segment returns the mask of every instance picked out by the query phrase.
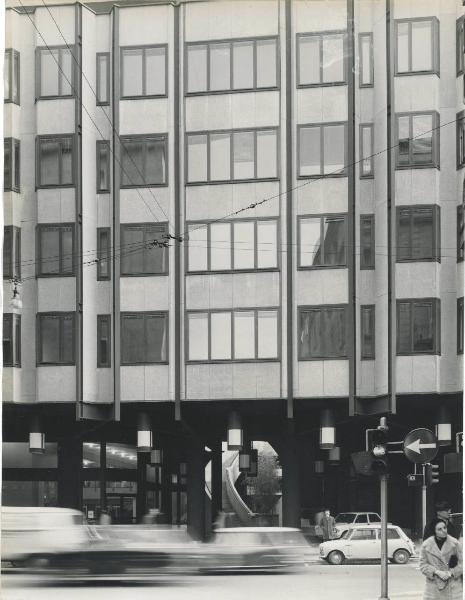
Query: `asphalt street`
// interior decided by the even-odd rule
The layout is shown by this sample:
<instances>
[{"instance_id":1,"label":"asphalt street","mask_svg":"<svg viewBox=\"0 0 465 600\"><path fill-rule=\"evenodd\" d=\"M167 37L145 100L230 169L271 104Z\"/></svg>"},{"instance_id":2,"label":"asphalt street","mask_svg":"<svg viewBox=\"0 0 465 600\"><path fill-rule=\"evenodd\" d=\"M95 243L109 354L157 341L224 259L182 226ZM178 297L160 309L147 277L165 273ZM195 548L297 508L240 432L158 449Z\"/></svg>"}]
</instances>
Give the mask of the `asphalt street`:
<instances>
[{"instance_id":1,"label":"asphalt street","mask_svg":"<svg viewBox=\"0 0 465 600\"><path fill-rule=\"evenodd\" d=\"M85 581L71 580L48 580L29 575L2 575L2 600L78 600L86 596L96 600L152 600L156 597L166 600L203 600L207 597L217 600L368 600L378 600L380 590L380 566L375 564L331 566L323 564L314 564L297 573L283 574L255 574L187 576L174 579L165 577L137 579L124 578L111 580L104 578ZM424 579L418 569L418 562L411 562L406 565L394 565L389 567L389 600L421 600Z\"/></svg>"}]
</instances>

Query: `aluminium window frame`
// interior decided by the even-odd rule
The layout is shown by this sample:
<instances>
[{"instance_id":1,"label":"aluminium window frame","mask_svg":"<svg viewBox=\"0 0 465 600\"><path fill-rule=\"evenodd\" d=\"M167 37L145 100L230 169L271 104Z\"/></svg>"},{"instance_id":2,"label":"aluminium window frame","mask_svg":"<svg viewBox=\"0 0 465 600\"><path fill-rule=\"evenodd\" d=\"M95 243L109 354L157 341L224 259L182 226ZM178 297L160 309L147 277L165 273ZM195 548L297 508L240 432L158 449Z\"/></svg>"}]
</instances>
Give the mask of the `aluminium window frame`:
<instances>
[{"instance_id":1,"label":"aluminium window frame","mask_svg":"<svg viewBox=\"0 0 465 600\"><path fill-rule=\"evenodd\" d=\"M375 217L374 213L366 213L360 214L360 233L359 231L360 239L360 270L374 270L376 263L376 244L375 242L376 238L375 223L376 225ZM361 260L363 255L362 236L362 226L364 222L370 223L371 231L370 250L371 256L371 260L368 264Z\"/></svg>"},{"instance_id":2,"label":"aluminium window frame","mask_svg":"<svg viewBox=\"0 0 465 600\"><path fill-rule=\"evenodd\" d=\"M20 52L12 48L5 48L5 58L4 56L5 64L9 61L9 82L10 96L4 98L4 103L12 103L20 106ZM16 95L13 95L13 84L16 79Z\"/></svg>"},{"instance_id":3,"label":"aluminium window frame","mask_svg":"<svg viewBox=\"0 0 465 600\"><path fill-rule=\"evenodd\" d=\"M184 42L184 62L185 66L184 73L184 93L185 97L195 96L216 95L221 95L235 93L247 93L280 90L281 69L280 60L280 39L278 35L272 35L270 36L258 36L242 38L213 39L209 40ZM210 65L210 47L218 44L230 44L230 88L222 90L211 90ZM234 59L233 43L246 43L248 42L253 43L253 87L247 88L233 88ZM275 41L276 59L276 86L257 87L257 42L269 41L271 40ZM188 71L189 67L188 58L188 49L195 46L206 46L206 68L207 90L190 92L188 90Z\"/></svg>"},{"instance_id":4,"label":"aluminium window frame","mask_svg":"<svg viewBox=\"0 0 465 600\"><path fill-rule=\"evenodd\" d=\"M20 178L21 160L21 144L19 139L11 137L4 137L4 150L8 145L10 158L9 165L9 169L10 173L8 179L5 175L5 169L4 172L4 191L20 192L20 184L21 176ZM4 156L6 157L6 152L4 152Z\"/></svg>"},{"instance_id":5,"label":"aluminium window frame","mask_svg":"<svg viewBox=\"0 0 465 600\"><path fill-rule=\"evenodd\" d=\"M144 346L144 351L145 353L146 340L145 321L147 317L163 317L165 324L166 346L166 360L152 362L148 362L145 360L141 362L132 361L123 363L122 354L121 355L121 367L144 365L169 365L170 350L169 337L170 339L169 318L169 311L121 311L120 316L120 343L123 344L123 319L129 317L134 318L134 317L142 319L144 322L144 338L143 342Z\"/></svg>"},{"instance_id":6,"label":"aluminium window frame","mask_svg":"<svg viewBox=\"0 0 465 600\"><path fill-rule=\"evenodd\" d=\"M97 361L96 368L111 368L112 361L111 342L111 314L96 314L97 320ZM100 341L105 338L106 339L107 347L107 362L102 362L101 350ZM102 325L106 323L108 330L108 335L103 337L102 332Z\"/></svg>"},{"instance_id":7,"label":"aluminium window frame","mask_svg":"<svg viewBox=\"0 0 465 600\"><path fill-rule=\"evenodd\" d=\"M96 106L106 106L110 105L110 97L111 83L110 79L111 75L110 60L110 52L96 52ZM102 87L99 75L99 64L101 60L104 60L106 64L105 66L106 72L106 80L105 93L107 100L101 100Z\"/></svg>"},{"instance_id":8,"label":"aluminium window frame","mask_svg":"<svg viewBox=\"0 0 465 600\"><path fill-rule=\"evenodd\" d=\"M36 169L36 181L35 185L36 189L72 188L76 186L77 175L76 152L76 134L72 133L67 134L52 134L36 135L36 157L35 161ZM60 182L55 184L42 184L40 180L41 150L41 143L48 140L59 140L59 178ZM61 183L62 178L63 164L62 155L63 157L62 145L64 140L71 140L71 168L72 182L67 184Z\"/></svg>"},{"instance_id":9,"label":"aluminium window frame","mask_svg":"<svg viewBox=\"0 0 465 600\"><path fill-rule=\"evenodd\" d=\"M456 118L456 166L457 170L465 166L465 110L461 110L463 111L458 112Z\"/></svg>"},{"instance_id":10,"label":"aluminium window frame","mask_svg":"<svg viewBox=\"0 0 465 600\"><path fill-rule=\"evenodd\" d=\"M8 280L21 279L21 228L14 225L4 225L4 240L3 257L5 257L5 238L11 231L11 237L10 260L8 264L9 271L3 270L3 279Z\"/></svg>"},{"instance_id":11,"label":"aluminium window frame","mask_svg":"<svg viewBox=\"0 0 465 600\"><path fill-rule=\"evenodd\" d=\"M78 258L76 255L76 226L75 222L60 222L58 223L40 223L36 225L36 278L76 277ZM55 273L42 273L41 270L42 257L41 248L41 232L49 229L59 229L59 242L58 253L51 258L56 258L59 265L59 271ZM63 255L63 230L70 227L72 236L72 256L71 254L72 267L71 271L63 273L62 270L63 257L67 255Z\"/></svg>"},{"instance_id":12,"label":"aluminium window frame","mask_svg":"<svg viewBox=\"0 0 465 600\"><path fill-rule=\"evenodd\" d=\"M98 194L103 193L109 193L111 190L111 146L109 140L96 140L96 191ZM99 175L100 167L102 162L101 159L100 148L106 148L107 152L105 168L106 168L107 172L108 187L104 188L99 188Z\"/></svg>"},{"instance_id":13,"label":"aluminium window frame","mask_svg":"<svg viewBox=\"0 0 465 600\"><path fill-rule=\"evenodd\" d=\"M441 355L441 299L434 297L426 297L424 298L398 298L396 301L396 356L411 356L434 355ZM433 340L433 350L423 351L413 351L414 341L413 333L414 321L414 313L415 305L421 305L427 303L431 303L433 321L432 326L434 339ZM399 352L399 308L401 304L408 304L410 307L410 321L409 344L410 350L405 352Z\"/></svg>"},{"instance_id":14,"label":"aluminium window frame","mask_svg":"<svg viewBox=\"0 0 465 600\"><path fill-rule=\"evenodd\" d=\"M297 146L296 153L297 179L319 179L347 177L348 175L348 121L338 121L336 122L308 123L297 125L297 133L296 140ZM344 167L341 171L324 174L324 128L332 126L344 126ZM304 175L300 174L301 167L300 156L300 133L302 129L309 129L312 128L320 128L320 173L311 175Z\"/></svg>"},{"instance_id":15,"label":"aluminium window frame","mask_svg":"<svg viewBox=\"0 0 465 600\"><path fill-rule=\"evenodd\" d=\"M256 218L243 218L228 220L222 220L221 223L230 225L230 239L231 243L230 250L230 269L211 269L211 225L219 222L214 219L196 220L186 221L187 243L184 250L185 254L186 275L207 274L238 273L251 273L274 272L279 271L281 267L280 244L279 227L280 221L279 217L260 217ZM245 268L243 269L234 267L234 223L254 223L254 268ZM258 267L258 224L264 222L274 222L276 225L276 252L277 256L276 267ZM189 270L189 227L193 225L198 225L198 228L205 227L207 230L207 237L206 241L207 251L207 269L199 270Z\"/></svg>"},{"instance_id":16,"label":"aluminium window frame","mask_svg":"<svg viewBox=\"0 0 465 600\"><path fill-rule=\"evenodd\" d=\"M462 16L457 19L456 24L456 75L459 76L465 74L465 16Z\"/></svg>"},{"instance_id":17,"label":"aluminium window frame","mask_svg":"<svg viewBox=\"0 0 465 600\"><path fill-rule=\"evenodd\" d=\"M412 111L395 113L395 140L394 144L395 152L395 170L434 168L440 170L440 116L438 112L434 110L430 111ZM431 133L432 139L432 162L421 164L414 164L412 161L412 148L413 116L431 115L433 125L432 130L424 133ZM399 119L402 117L409 117L409 163L406 165L399 164Z\"/></svg>"},{"instance_id":18,"label":"aluminium window frame","mask_svg":"<svg viewBox=\"0 0 465 600\"><path fill-rule=\"evenodd\" d=\"M358 51L359 63L358 67L359 73L359 88L370 88L374 87L374 65L373 36L373 32L361 32L358 36ZM364 39L368 39L370 51L369 56L369 63L368 67L369 71L369 83L363 83L363 74L365 67L363 60L363 51L362 53L363 41Z\"/></svg>"},{"instance_id":19,"label":"aluminium window frame","mask_svg":"<svg viewBox=\"0 0 465 600\"><path fill-rule=\"evenodd\" d=\"M463 262L465 259L465 249L464 245L465 241L465 201L464 203L457 205L457 263ZM464 181L464 202L465 200L465 179Z\"/></svg>"},{"instance_id":20,"label":"aluminium window frame","mask_svg":"<svg viewBox=\"0 0 465 600\"><path fill-rule=\"evenodd\" d=\"M69 44L67 45L41 46L37 46L35 50L36 85L35 97L36 101L43 100L74 98L76 97L76 82L77 78L76 71L76 48L75 44ZM49 52L57 49L59 53L58 60L58 64L54 61L57 67L58 85L58 95L41 95L41 60L42 52ZM63 57L63 52L70 52L71 58L71 79L69 83L71 88L71 94L60 94L63 86L63 79L67 79L64 74L62 65Z\"/></svg>"},{"instance_id":21,"label":"aluminium window frame","mask_svg":"<svg viewBox=\"0 0 465 600\"><path fill-rule=\"evenodd\" d=\"M160 229L160 235L167 235L169 232L169 222L163 222L158 221L154 222L122 223L120 223L120 235L121 251L125 247L124 240L125 229L142 229L144 240L140 249L140 251L144 251L143 260L144 266L147 260L145 252L150 249L145 246L150 242L147 239L147 229L152 228L156 228ZM169 247L164 248L158 248L164 252L166 266L166 270L161 272L147 272L129 273L123 272L123 257L120 258L120 277L152 277L165 276L169 275ZM127 252L131 252L131 248L129 248ZM165 241L169 241L167 237Z\"/></svg>"},{"instance_id":22,"label":"aluminium window frame","mask_svg":"<svg viewBox=\"0 0 465 600\"><path fill-rule=\"evenodd\" d=\"M439 19L435 16L429 16L425 17L413 17L409 18L395 19L394 32L394 76L399 77L421 75L427 75L431 74L440 77L440 26ZM428 70L414 71L411 70L412 62L412 22L423 22L426 21L432 21L431 33L432 37L431 44L431 50L432 54L431 59L432 68ZM398 72L398 26L403 23L409 23L408 35L409 57L408 55L409 70L404 72Z\"/></svg>"},{"instance_id":23,"label":"aluminium window frame","mask_svg":"<svg viewBox=\"0 0 465 600\"><path fill-rule=\"evenodd\" d=\"M168 144L169 138L169 133L157 133L155 134L128 134L123 136L119 136L120 144L121 148L119 170L120 168L120 189L130 189L158 187L169 187L169 148ZM130 157L130 155L125 146L125 142L138 141L136 140L149 141L164 141L165 181L162 183L146 183L147 151L146 144L144 144L142 170ZM123 170L124 154L133 162L138 172L142 177L143 183L139 185L132 182L129 184L123 184L123 180L125 173Z\"/></svg>"},{"instance_id":24,"label":"aluminium window frame","mask_svg":"<svg viewBox=\"0 0 465 600\"><path fill-rule=\"evenodd\" d=\"M296 57L296 85L297 89L310 88L328 87L348 85L347 41L348 31L343 29L329 30L310 32L305 32L297 33L295 41ZM343 35L343 54L342 58L343 68L343 80L332 82L323 82L323 39L332 35ZM300 82L300 40L303 38L310 38L313 37L319 38L319 60L320 82L306 84Z\"/></svg>"},{"instance_id":25,"label":"aluminium window frame","mask_svg":"<svg viewBox=\"0 0 465 600\"><path fill-rule=\"evenodd\" d=\"M348 235L349 231L348 226L349 217L348 213L317 213L315 214L305 214L297 216L297 247L298 251L297 262L297 270L299 271L329 269L348 269ZM320 245L321 253L324 259L325 253L324 247L325 245L325 240L323 235L324 225L324 220L329 217L342 217L344 221L345 239L344 246L345 260L344 264L338 265L328 265L324 264L318 265L301 265L301 245L302 241L301 226L301 222L308 219L320 219Z\"/></svg>"},{"instance_id":26,"label":"aluminium window frame","mask_svg":"<svg viewBox=\"0 0 465 600\"><path fill-rule=\"evenodd\" d=\"M436 204L414 204L412 205L398 205L396 208L396 263L429 262L441 262L441 213L440 206ZM413 221L416 210L428 209L432 208L433 245L432 257L414 258L416 257L406 258L399 258L399 253L400 217L402 211L409 210L410 228L409 227L410 251L410 255L412 255L413 246L412 241L412 235Z\"/></svg>"},{"instance_id":27,"label":"aluminium window frame","mask_svg":"<svg viewBox=\"0 0 465 600\"><path fill-rule=\"evenodd\" d=\"M281 361L282 332L281 329L281 307L277 306L262 307L252 306L250 307L239 307L219 309L201 309L185 310L184 326L185 352L185 363L190 365L195 364L216 364L249 363L275 363ZM234 314L242 312L254 312L254 350L255 358L234 358L235 352L235 337ZM211 359L212 338L211 315L229 313L231 320L230 338L231 340L231 358L227 359ZM276 313L277 321L277 357L258 358L258 312L272 312ZM189 359L189 314L203 314L207 316L208 338L208 359Z\"/></svg>"},{"instance_id":28,"label":"aluminium window frame","mask_svg":"<svg viewBox=\"0 0 465 600\"><path fill-rule=\"evenodd\" d=\"M464 296L457 298L457 354L460 355L464 353Z\"/></svg>"},{"instance_id":29,"label":"aluminium window frame","mask_svg":"<svg viewBox=\"0 0 465 600\"><path fill-rule=\"evenodd\" d=\"M345 303L340 304L330 304L308 305L297 305L297 325L298 329L297 333L298 351L297 353L299 362L312 361L335 360L349 360L349 351L348 344L349 342L347 333L349 330L349 312L348 310L349 304ZM305 313L313 311L325 311L336 310L339 309L344 309L346 339L345 340L345 355L335 356L307 357L302 356L302 352L300 338L301 333L302 317ZM323 339L325 339L326 335L323 335Z\"/></svg>"},{"instance_id":30,"label":"aluminium window frame","mask_svg":"<svg viewBox=\"0 0 465 600\"><path fill-rule=\"evenodd\" d=\"M10 338L12 349L12 361L5 362L5 356L3 353L3 367L21 367L21 314L15 313L7 313L3 312L3 343L5 340L5 333L9 327Z\"/></svg>"},{"instance_id":31,"label":"aluminium window frame","mask_svg":"<svg viewBox=\"0 0 465 600\"><path fill-rule=\"evenodd\" d=\"M111 240L111 227L97 227L97 281L107 281L111 280L111 270L112 258L111 253L112 249ZM102 262L108 261L108 275L102 275ZM109 247L105 248L102 243L102 234L108 235L108 246Z\"/></svg>"},{"instance_id":32,"label":"aluminium window frame","mask_svg":"<svg viewBox=\"0 0 465 600\"><path fill-rule=\"evenodd\" d=\"M373 179L375 175L374 170L374 123L360 123L359 128L359 175L360 179ZM365 150L363 146L363 135L364 129L369 129L371 132L371 140L369 152L366 156L365 154ZM367 158L370 162L370 173L363 173L363 163Z\"/></svg>"},{"instance_id":33,"label":"aluminium window frame","mask_svg":"<svg viewBox=\"0 0 465 600\"><path fill-rule=\"evenodd\" d=\"M376 359L376 304L364 304L360 306L360 361L372 360ZM369 350L366 352L364 352L364 344L363 340L364 336L364 330L363 323L364 325L363 314L364 311L370 311L370 322L372 323L371 342Z\"/></svg>"},{"instance_id":34,"label":"aluminium window frame","mask_svg":"<svg viewBox=\"0 0 465 600\"><path fill-rule=\"evenodd\" d=\"M242 183L278 181L280 178L280 126L267 126L265 127L250 127L233 129L217 130L203 130L188 132L185 133L184 155L184 178L186 186L215 185L229 183L238 184ZM254 178L234 179L234 133L254 133ZM211 180L211 149L210 136L219 134L224 135L229 134L230 152L230 179L220 180ZM274 131L276 136L276 176L270 177L256 177L257 171L257 133ZM207 140L207 180L203 181L188 181L188 153L189 149L188 142L189 138L196 136L206 136Z\"/></svg>"},{"instance_id":35,"label":"aluminium window frame","mask_svg":"<svg viewBox=\"0 0 465 600\"><path fill-rule=\"evenodd\" d=\"M49 366L76 366L76 313L73 311L50 311L48 312L38 312L36 315L36 367ZM68 362L61 361L57 362L42 362L42 318L51 317L59 318L59 354L61 358L63 355L64 342L63 329L63 323L64 319L71 318L72 322L72 333L73 337L72 344L72 360Z\"/></svg>"},{"instance_id":36,"label":"aluminium window frame","mask_svg":"<svg viewBox=\"0 0 465 600\"><path fill-rule=\"evenodd\" d=\"M162 44L148 44L124 46L120 46L120 100L136 100L145 99L168 98L168 75L168 46L167 42ZM142 95L124 95L124 79L123 56L125 50L142 50L142 61L141 65L142 73ZM161 94L145 94L144 92L147 86L146 73L146 51L150 49L164 49L164 83L165 91Z\"/></svg>"}]
</instances>

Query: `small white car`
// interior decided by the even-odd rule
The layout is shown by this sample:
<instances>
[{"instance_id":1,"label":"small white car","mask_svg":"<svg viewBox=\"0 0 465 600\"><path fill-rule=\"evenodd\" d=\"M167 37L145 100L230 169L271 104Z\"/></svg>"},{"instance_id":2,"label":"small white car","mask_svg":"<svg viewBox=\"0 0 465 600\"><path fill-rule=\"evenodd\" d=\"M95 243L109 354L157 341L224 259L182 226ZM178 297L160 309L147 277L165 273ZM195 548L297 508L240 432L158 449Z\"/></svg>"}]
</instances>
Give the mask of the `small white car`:
<instances>
[{"instance_id":1,"label":"small white car","mask_svg":"<svg viewBox=\"0 0 465 600\"><path fill-rule=\"evenodd\" d=\"M320 558L333 565L340 565L346 560L352 560L381 559L381 533L379 525L354 526L344 531L340 538L320 543L319 552ZM390 561L399 564L406 564L415 553L415 545L398 526L388 525L387 533L388 543L388 557Z\"/></svg>"},{"instance_id":2,"label":"small white car","mask_svg":"<svg viewBox=\"0 0 465 600\"><path fill-rule=\"evenodd\" d=\"M379 524L381 521L380 514L373 512L346 512L340 513L335 517L335 528L339 536L344 531L356 525Z\"/></svg>"}]
</instances>

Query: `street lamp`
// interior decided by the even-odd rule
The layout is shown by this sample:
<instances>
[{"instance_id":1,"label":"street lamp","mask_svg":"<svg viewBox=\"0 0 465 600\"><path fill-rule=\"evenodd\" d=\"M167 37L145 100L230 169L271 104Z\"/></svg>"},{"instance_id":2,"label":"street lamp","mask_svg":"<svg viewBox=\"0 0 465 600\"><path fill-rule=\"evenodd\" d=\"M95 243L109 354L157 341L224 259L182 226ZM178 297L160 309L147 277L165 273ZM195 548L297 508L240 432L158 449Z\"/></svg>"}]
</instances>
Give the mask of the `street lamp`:
<instances>
[{"instance_id":1,"label":"street lamp","mask_svg":"<svg viewBox=\"0 0 465 600\"><path fill-rule=\"evenodd\" d=\"M335 428L334 415L332 409L322 409L320 417L320 448L325 450L329 450L335 447L336 439L336 432Z\"/></svg>"},{"instance_id":2,"label":"street lamp","mask_svg":"<svg viewBox=\"0 0 465 600\"><path fill-rule=\"evenodd\" d=\"M325 464L323 460L315 460L314 463L314 472L317 474L323 474L325 469L324 470Z\"/></svg>"},{"instance_id":3,"label":"street lamp","mask_svg":"<svg viewBox=\"0 0 465 600\"><path fill-rule=\"evenodd\" d=\"M162 466L163 460L163 450L160 448L155 448L151 450L150 455L150 464L153 466Z\"/></svg>"},{"instance_id":4,"label":"street lamp","mask_svg":"<svg viewBox=\"0 0 465 600\"><path fill-rule=\"evenodd\" d=\"M241 418L237 411L230 411L228 418L228 427L227 438L228 450L241 450L243 445L243 431L242 427Z\"/></svg>"},{"instance_id":5,"label":"street lamp","mask_svg":"<svg viewBox=\"0 0 465 600\"><path fill-rule=\"evenodd\" d=\"M33 454L44 454L45 450L45 434L43 433L39 417L38 415L33 415L31 419L30 425L29 442L29 452Z\"/></svg>"},{"instance_id":6,"label":"street lamp","mask_svg":"<svg viewBox=\"0 0 465 600\"><path fill-rule=\"evenodd\" d=\"M435 426L435 431L439 447L440 446L447 446L451 444L452 440L452 428L450 414L448 409L444 406L440 406L437 417L437 422Z\"/></svg>"},{"instance_id":7,"label":"street lamp","mask_svg":"<svg viewBox=\"0 0 465 600\"><path fill-rule=\"evenodd\" d=\"M152 434L150 420L148 414L144 412L140 412L138 416L137 444L137 452L150 452L152 449Z\"/></svg>"},{"instance_id":8,"label":"street lamp","mask_svg":"<svg viewBox=\"0 0 465 600\"><path fill-rule=\"evenodd\" d=\"M339 463L341 458L341 450L340 446L335 446L329 450L328 458L330 463L335 464Z\"/></svg>"}]
</instances>

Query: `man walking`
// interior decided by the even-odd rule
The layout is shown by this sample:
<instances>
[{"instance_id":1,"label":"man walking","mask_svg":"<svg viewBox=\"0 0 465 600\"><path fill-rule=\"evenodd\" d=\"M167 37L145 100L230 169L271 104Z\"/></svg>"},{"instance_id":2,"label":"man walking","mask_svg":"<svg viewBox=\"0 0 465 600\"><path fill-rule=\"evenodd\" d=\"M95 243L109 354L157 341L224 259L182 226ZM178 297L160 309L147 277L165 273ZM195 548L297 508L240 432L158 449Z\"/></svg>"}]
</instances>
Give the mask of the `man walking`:
<instances>
[{"instance_id":1,"label":"man walking","mask_svg":"<svg viewBox=\"0 0 465 600\"><path fill-rule=\"evenodd\" d=\"M322 535L323 541L327 541L335 538L335 521L334 517L330 513L330 509L326 508L324 511L324 515L321 518L319 523Z\"/></svg>"}]
</instances>

